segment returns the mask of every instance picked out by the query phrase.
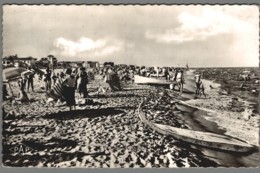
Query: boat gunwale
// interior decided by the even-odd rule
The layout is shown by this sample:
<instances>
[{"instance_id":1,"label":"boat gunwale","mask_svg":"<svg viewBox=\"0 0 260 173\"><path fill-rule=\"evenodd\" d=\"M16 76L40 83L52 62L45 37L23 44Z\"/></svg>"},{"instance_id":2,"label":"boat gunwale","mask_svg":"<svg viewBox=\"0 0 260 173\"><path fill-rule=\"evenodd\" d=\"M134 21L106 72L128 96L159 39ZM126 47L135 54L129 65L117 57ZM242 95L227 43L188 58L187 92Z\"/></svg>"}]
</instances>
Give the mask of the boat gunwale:
<instances>
[{"instance_id":1,"label":"boat gunwale","mask_svg":"<svg viewBox=\"0 0 260 173\"><path fill-rule=\"evenodd\" d=\"M212 149L229 151L230 152L249 152L257 148L258 149L260 148L248 143L248 142L241 139L236 138L231 136L224 135L222 136L230 137L230 138L241 142L242 143L246 144L248 146L244 146L233 144L224 143L222 142L204 141L201 139L192 138L187 136L183 136L176 134L171 133L169 130L166 130L161 128L156 125L158 123L155 123L148 121L145 117L144 113L141 108L144 103L144 100L142 100L138 107L138 116L141 120L144 123L154 130L164 135L169 135L181 141L182 141L193 144L193 145L197 145ZM207 132L203 132L197 131L201 133L214 134L214 133ZM227 146L229 147L220 146L223 145L223 144ZM193 130L185 129L186 130L192 131ZM186 140L185 140L181 138L186 138ZM164 124L160 124L158 125L162 125ZM206 143L210 143L209 145ZM163 125L166 126L167 128L167 125Z\"/></svg>"}]
</instances>

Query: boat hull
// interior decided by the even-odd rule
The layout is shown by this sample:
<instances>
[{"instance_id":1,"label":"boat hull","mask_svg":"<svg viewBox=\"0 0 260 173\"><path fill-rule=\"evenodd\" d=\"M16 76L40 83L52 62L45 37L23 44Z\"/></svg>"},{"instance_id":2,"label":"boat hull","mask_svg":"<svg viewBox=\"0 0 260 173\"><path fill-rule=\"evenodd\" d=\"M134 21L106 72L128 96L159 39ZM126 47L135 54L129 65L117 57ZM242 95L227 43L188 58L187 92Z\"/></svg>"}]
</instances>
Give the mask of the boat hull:
<instances>
[{"instance_id":1,"label":"boat hull","mask_svg":"<svg viewBox=\"0 0 260 173\"><path fill-rule=\"evenodd\" d=\"M135 75L134 78L135 83L138 84L156 85L161 85L168 86L169 88L170 84L175 84L175 85L177 84L176 81L169 81L161 79L152 78L148 77L146 77ZM185 92L190 92L191 94L195 93L196 90L195 83L190 77L186 79L185 79L183 87Z\"/></svg>"},{"instance_id":2,"label":"boat hull","mask_svg":"<svg viewBox=\"0 0 260 173\"><path fill-rule=\"evenodd\" d=\"M170 126L161 124L153 123L147 120L144 113L142 110L143 101L139 106L138 111L138 115L142 122L144 123L154 130L164 135L169 135L179 140L193 144L203 146L209 148L220 150L223 150L235 152L247 152L251 151L256 148L256 147L250 144L249 144L245 141L228 136L211 133L207 132L195 131L187 129L183 129Z\"/></svg>"},{"instance_id":3,"label":"boat hull","mask_svg":"<svg viewBox=\"0 0 260 173\"><path fill-rule=\"evenodd\" d=\"M164 85L168 85L176 83L176 82L171 81L167 81L163 79L159 79L150 77L145 77L137 75L135 75L134 78L135 83L138 84L153 84Z\"/></svg>"}]
</instances>

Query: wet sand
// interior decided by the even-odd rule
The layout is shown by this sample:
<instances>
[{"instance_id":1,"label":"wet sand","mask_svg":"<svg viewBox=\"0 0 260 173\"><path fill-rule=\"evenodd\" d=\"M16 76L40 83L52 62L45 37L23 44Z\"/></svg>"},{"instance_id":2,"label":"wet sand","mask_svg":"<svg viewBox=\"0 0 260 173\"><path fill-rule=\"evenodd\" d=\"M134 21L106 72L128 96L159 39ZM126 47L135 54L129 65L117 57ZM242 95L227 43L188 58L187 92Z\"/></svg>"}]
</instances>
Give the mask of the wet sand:
<instances>
[{"instance_id":1,"label":"wet sand","mask_svg":"<svg viewBox=\"0 0 260 173\"><path fill-rule=\"evenodd\" d=\"M184 102L191 105L199 107L201 109L209 110L212 112L207 114L208 115L204 117L208 120L217 123L217 125L226 131L225 134L243 139L254 145L259 145L259 115L258 113L254 113L253 108L249 108L249 102L242 99L236 96L226 94L220 86L220 84L215 83L211 81L203 80L203 82L206 87L207 98L192 99ZM214 89L209 88L210 85L214 87ZM225 94L219 94L223 92Z\"/></svg>"}]
</instances>

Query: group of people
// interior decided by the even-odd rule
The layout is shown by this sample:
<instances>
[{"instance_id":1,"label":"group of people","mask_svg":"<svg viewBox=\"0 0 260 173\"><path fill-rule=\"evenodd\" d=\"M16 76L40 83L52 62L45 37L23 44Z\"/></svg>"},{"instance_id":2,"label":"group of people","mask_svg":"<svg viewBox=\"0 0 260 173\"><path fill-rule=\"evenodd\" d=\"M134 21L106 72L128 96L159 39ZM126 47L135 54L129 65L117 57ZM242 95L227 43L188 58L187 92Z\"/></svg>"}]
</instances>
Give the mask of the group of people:
<instances>
[{"instance_id":1,"label":"group of people","mask_svg":"<svg viewBox=\"0 0 260 173\"><path fill-rule=\"evenodd\" d=\"M62 91L60 98L65 98L66 104L71 108L76 105L75 96L75 92L78 92L81 98L87 98L88 96L87 88L88 80L88 75L84 66L73 70L70 68L66 69L65 72L55 73L51 69L47 67L44 73L38 69L29 67L25 73L21 73L21 77L17 80L19 91L18 97L14 98L10 96L7 90L7 87L4 83L3 88L3 99L5 100L9 99L21 102L30 102L30 100L27 93L31 92L35 92L34 87L34 81L35 75L38 75L38 80L45 82L45 88L46 96L49 97L54 96L53 98L56 99L60 97L51 93L55 93L54 91L55 85L59 83L61 85Z\"/></svg>"},{"instance_id":2,"label":"group of people","mask_svg":"<svg viewBox=\"0 0 260 173\"><path fill-rule=\"evenodd\" d=\"M88 80L88 76L85 67L81 67L75 69L67 68L64 74L62 71L61 74L54 75L55 77L52 76L51 80L48 74L52 74L51 70L47 68L46 70L46 74L47 74L44 80L45 82L47 92L51 97L53 91L52 86L58 84L56 85L60 84L63 89L61 94L62 94L61 98L64 97L67 105L71 109L76 106L75 94L76 90L82 98L87 98L88 96L87 88ZM60 98L56 96L55 98ZM59 80L59 83L56 82ZM53 82L53 85L50 83Z\"/></svg>"},{"instance_id":3,"label":"group of people","mask_svg":"<svg viewBox=\"0 0 260 173\"><path fill-rule=\"evenodd\" d=\"M171 89L175 89L175 86L179 86L178 87L181 95L183 93L183 89L185 81L184 78L184 69L182 68L165 68L167 67L159 68L160 67L149 68L141 67L137 72L138 75L146 77L160 77L165 78L166 81L172 81L176 82L171 85L170 86ZM201 79L202 77L202 75L200 74L196 74L194 78L195 78L195 82L196 88L195 94L198 96L204 95L206 97L204 86Z\"/></svg>"},{"instance_id":4,"label":"group of people","mask_svg":"<svg viewBox=\"0 0 260 173\"><path fill-rule=\"evenodd\" d=\"M30 67L28 67L28 71L29 71L31 72L27 75L26 76L23 72L21 75L21 78L18 80L19 94L17 98L15 98L16 101L25 102L29 102L30 100L26 92L26 89L28 93L30 90L30 88L33 93L34 91L34 80L33 80L35 73L34 69L33 69Z\"/></svg>"},{"instance_id":5,"label":"group of people","mask_svg":"<svg viewBox=\"0 0 260 173\"><path fill-rule=\"evenodd\" d=\"M24 101L29 101L29 99L26 92L34 92L34 79L36 74L38 75L39 79L45 83L45 87L46 93L49 96L55 95L54 92L54 86L58 83L60 83L63 89L63 93L62 93L64 100L71 110L76 105L75 94L77 91L82 98L87 98L88 96L87 88L88 80L88 75L86 71L85 67L82 66L76 69L68 68L59 73L55 73L54 71L47 67L44 72L35 68L28 67L28 70L32 72L26 75L22 74L20 79L18 80L19 92L19 97L15 100ZM156 67L152 68L140 67L127 66L121 67L116 66L114 67L109 66L101 69L97 72L102 76L104 80L109 86L112 91L117 91L122 90L121 85L122 81L134 81L134 75L138 75L148 77L160 77L164 78L169 81L175 81L173 88L174 89L176 85L178 86L180 93L182 93L184 84L184 69L180 68L160 68ZM201 80L201 75L195 75L196 91L196 95L202 94L205 95L204 91L204 87ZM56 93L55 99L58 98ZM3 91L5 91L5 87L4 85Z\"/></svg>"},{"instance_id":6,"label":"group of people","mask_svg":"<svg viewBox=\"0 0 260 173\"><path fill-rule=\"evenodd\" d=\"M147 77L158 77L163 78L167 81L172 81L173 83L174 84L170 86L172 90L173 88L174 90L177 85L181 95L183 93L183 89L185 81L184 78L184 73L185 69L183 68L173 68L162 67L164 68L156 67L149 67L149 68L144 66L140 67L127 66L121 67L116 66L114 67L106 67L100 71L100 74L103 75L104 80L110 85L111 90L121 90L119 81L132 81L133 83L134 75L137 75ZM195 74L195 83L196 89L195 94L198 95L202 95L206 96L204 86L201 79L202 78L201 74L197 74L196 76ZM115 88L116 85L116 89Z\"/></svg>"},{"instance_id":7,"label":"group of people","mask_svg":"<svg viewBox=\"0 0 260 173\"><path fill-rule=\"evenodd\" d=\"M184 79L184 69L182 68L170 68L162 67L164 68L156 67L146 68L144 66L137 70L137 75L143 76L146 77L159 77L163 78L167 81L173 81L177 82L169 86L171 87L169 88L174 89L176 85L177 86L178 86L180 93L184 92L183 91Z\"/></svg>"}]
</instances>

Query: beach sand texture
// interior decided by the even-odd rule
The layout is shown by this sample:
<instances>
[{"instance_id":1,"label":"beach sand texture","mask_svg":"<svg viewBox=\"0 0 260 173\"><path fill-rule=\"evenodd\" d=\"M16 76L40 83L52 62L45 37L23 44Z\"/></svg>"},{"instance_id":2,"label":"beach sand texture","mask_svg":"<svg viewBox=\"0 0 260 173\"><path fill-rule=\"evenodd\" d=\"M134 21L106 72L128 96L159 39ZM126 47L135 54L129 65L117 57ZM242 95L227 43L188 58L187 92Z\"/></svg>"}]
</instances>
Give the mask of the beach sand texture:
<instances>
[{"instance_id":1,"label":"beach sand texture","mask_svg":"<svg viewBox=\"0 0 260 173\"><path fill-rule=\"evenodd\" d=\"M138 106L144 97L148 97L152 95L158 95L160 98L160 91L155 87L143 85L128 84L124 86L125 90L114 92L109 91L105 92L97 92L97 85L108 87L98 76L95 80L90 82L88 89L90 93L92 102L86 105L81 106L77 106L77 110L69 112L69 108L63 105L45 106L40 102L43 96L42 83L39 81L36 82L36 92L28 95L35 100L28 104L19 105L19 111L15 112L15 105L4 103L3 128L3 163L5 166L30 167L66 167L111 168L122 167L126 168L151 167L213 167L223 165L222 161L208 157L205 151L199 148L186 143L181 142L171 137L165 136L157 133L141 122L137 115L137 111ZM206 92L209 96L206 99L202 98L185 101L184 103L213 111L203 118L209 121L216 123L219 131L216 133L223 133L237 137L247 141L251 144L257 145L258 137L258 116L253 116L247 120L242 117L240 113L229 111L226 107L231 100L232 102L232 97L226 95L222 96L219 95L220 86L209 81L204 81ZM172 97L166 97L167 101L159 106L161 110L157 110L156 104L151 104L148 111L157 118L150 117L150 120L177 127L184 128L192 128L194 124L186 119L181 118L183 114L188 115L188 113L177 109L174 105L175 99ZM17 153L12 153L9 149L18 144L24 144L31 147L33 150L26 153L22 157ZM229 163L223 166L257 166L257 160L250 163ZM179 98L178 93L166 89L170 94ZM209 85L214 86L215 90L208 90ZM17 83L12 83L14 89ZM172 101L172 105L165 104ZM17 90L13 90L17 94Z\"/></svg>"}]
</instances>

